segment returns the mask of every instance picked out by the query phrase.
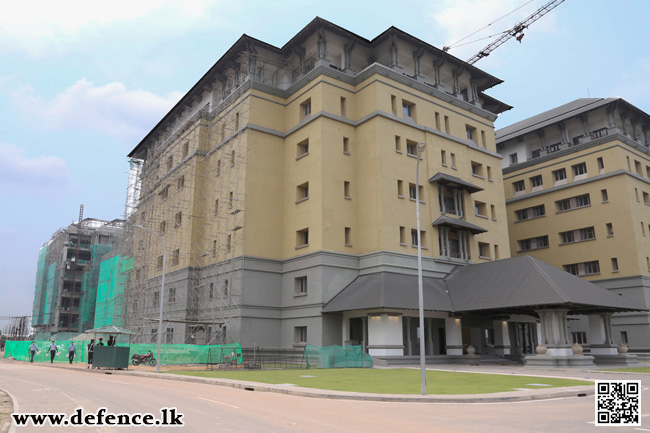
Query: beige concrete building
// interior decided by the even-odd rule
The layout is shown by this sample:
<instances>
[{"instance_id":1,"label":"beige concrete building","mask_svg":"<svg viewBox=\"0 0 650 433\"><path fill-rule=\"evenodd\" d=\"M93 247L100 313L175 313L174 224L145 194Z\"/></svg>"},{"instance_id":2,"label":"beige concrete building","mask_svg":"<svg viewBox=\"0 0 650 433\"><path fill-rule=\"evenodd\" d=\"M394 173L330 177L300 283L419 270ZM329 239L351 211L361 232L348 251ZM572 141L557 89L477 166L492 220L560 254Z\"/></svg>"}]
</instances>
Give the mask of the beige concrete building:
<instances>
[{"instance_id":1,"label":"beige concrete building","mask_svg":"<svg viewBox=\"0 0 650 433\"><path fill-rule=\"evenodd\" d=\"M446 292L444 279L455 269L510 257L502 175L492 124L499 113L510 108L483 92L502 81L394 27L370 41L317 17L280 49L244 34L134 149L129 156L143 162L135 222L159 234L167 249L166 262L160 241L144 230L134 231L134 267L128 305L127 326L138 329L140 339L155 341L162 274L166 274L164 342L177 343L240 342L245 346L282 347L354 343L376 357L418 355L420 335L427 340L427 355L462 355L464 346L471 344L481 353L510 354L510 346L521 346L524 353L532 353L538 338L538 319L530 302L507 316L507 296L496 314L482 313L461 318ZM421 242L427 291L425 331L420 332L412 295L418 284L399 285L417 275L417 243L416 198L419 194L421 217ZM394 302L369 304L339 301L363 292L354 288L363 283L363 290L387 290ZM549 313L549 326L560 329L566 315ZM426 143L426 150L418 157L418 143ZM534 305L556 306L556 299ZM325 307L339 294L336 306ZM478 289L476 277L468 287Z\"/></svg>"},{"instance_id":2,"label":"beige concrete building","mask_svg":"<svg viewBox=\"0 0 650 433\"><path fill-rule=\"evenodd\" d=\"M620 98L579 99L497 131L497 147L503 158L502 162L510 239L510 248L512 256L531 255L641 304L650 305L650 143L648 135L650 116ZM629 343L631 350L650 351L650 316L646 313L627 313L614 316L612 320L615 341ZM582 343L593 343L588 340L589 323L583 321L569 321L573 340Z\"/></svg>"}]
</instances>

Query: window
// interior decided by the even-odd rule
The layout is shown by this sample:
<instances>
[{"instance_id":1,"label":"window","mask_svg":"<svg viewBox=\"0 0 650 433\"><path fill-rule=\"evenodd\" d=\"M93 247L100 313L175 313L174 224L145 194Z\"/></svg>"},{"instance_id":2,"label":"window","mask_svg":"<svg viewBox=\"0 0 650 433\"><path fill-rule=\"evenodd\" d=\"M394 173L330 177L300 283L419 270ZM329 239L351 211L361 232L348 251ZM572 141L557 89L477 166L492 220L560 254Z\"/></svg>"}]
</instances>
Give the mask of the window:
<instances>
[{"instance_id":1,"label":"window","mask_svg":"<svg viewBox=\"0 0 650 433\"><path fill-rule=\"evenodd\" d=\"M295 159L299 159L309 154L309 140L307 139L302 141L297 144L297 158Z\"/></svg>"},{"instance_id":2,"label":"window","mask_svg":"<svg viewBox=\"0 0 650 433\"><path fill-rule=\"evenodd\" d=\"M180 260L180 251L181 250L177 249L173 251L172 256L172 265L178 265Z\"/></svg>"},{"instance_id":3,"label":"window","mask_svg":"<svg viewBox=\"0 0 650 433\"><path fill-rule=\"evenodd\" d=\"M595 234L594 227L586 227L588 228L584 228L580 229L580 240L594 240L595 238Z\"/></svg>"},{"instance_id":4,"label":"window","mask_svg":"<svg viewBox=\"0 0 650 433\"><path fill-rule=\"evenodd\" d=\"M166 167L167 171L171 170L171 169L173 166L173 155L169 155L166 161Z\"/></svg>"},{"instance_id":5,"label":"window","mask_svg":"<svg viewBox=\"0 0 650 433\"><path fill-rule=\"evenodd\" d=\"M212 249L212 257L216 257L217 253L217 240L213 240Z\"/></svg>"},{"instance_id":6,"label":"window","mask_svg":"<svg viewBox=\"0 0 650 433\"><path fill-rule=\"evenodd\" d=\"M523 209L515 211L516 221L521 221L533 218L536 218L545 216L545 205L539 205L532 207Z\"/></svg>"},{"instance_id":7,"label":"window","mask_svg":"<svg viewBox=\"0 0 650 433\"><path fill-rule=\"evenodd\" d=\"M587 344L587 337L586 332L582 331L580 332L571 332L572 340L573 344L578 344L582 345Z\"/></svg>"},{"instance_id":8,"label":"window","mask_svg":"<svg viewBox=\"0 0 650 433\"><path fill-rule=\"evenodd\" d=\"M520 192L525 192L525 185L524 180L518 180L520 181L513 182L513 185L515 193Z\"/></svg>"},{"instance_id":9,"label":"window","mask_svg":"<svg viewBox=\"0 0 650 433\"><path fill-rule=\"evenodd\" d=\"M184 158L188 155L189 151L189 142L187 141L183 144L182 149L182 158Z\"/></svg>"},{"instance_id":10,"label":"window","mask_svg":"<svg viewBox=\"0 0 650 433\"><path fill-rule=\"evenodd\" d=\"M483 165L479 163L472 161L471 164L472 175L482 178L484 178L483 173Z\"/></svg>"},{"instance_id":11,"label":"window","mask_svg":"<svg viewBox=\"0 0 650 433\"><path fill-rule=\"evenodd\" d=\"M299 345L306 345L307 343L307 327L305 326L299 326L294 328L294 344Z\"/></svg>"},{"instance_id":12,"label":"window","mask_svg":"<svg viewBox=\"0 0 650 433\"><path fill-rule=\"evenodd\" d=\"M487 166L487 177L489 181L491 181L493 180L492 175L492 171L490 166Z\"/></svg>"},{"instance_id":13,"label":"window","mask_svg":"<svg viewBox=\"0 0 650 433\"><path fill-rule=\"evenodd\" d=\"M565 244L592 240L596 240L594 227L588 227L559 233L561 241L561 244Z\"/></svg>"},{"instance_id":14,"label":"window","mask_svg":"<svg viewBox=\"0 0 650 433\"><path fill-rule=\"evenodd\" d=\"M608 201L608 194L606 189L602 189L604 190L601 190L602 201L603 203L607 203Z\"/></svg>"},{"instance_id":15,"label":"window","mask_svg":"<svg viewBox=\"0 0 650 433\"><path fill-rule=\"evenodd\" d=\"M579 276L595 275L600 273L599 261L591 261L589 262L577 263L575 264L563 265L564 270L574 275Z\"/></svg>"},{"instance_id":16,"label":"window","mask_svg":"<svg viewBox=\"0 0 650 433\"><path fill-rule=\"evenodd\" d=\"M400 136L395 136L395 148L396 152L401 153L402 153L401 146L401 140Z\"/></svg>"},{"instance_id":17,"label":"window","mask_svg":"<svg viewBox=\"0 0 650 433\"><path fill-rule=\"evenodd\" d=\"M350 186L350 182L348 181L344 181L344 198L349 199L351 199Z\"/></svg>"},{"instance_id":18,"label":"window","mask_svg":"<svg viewBox=\"0 0 650 433\"><path fill-rule=\"evenodd\" d=\"M456 165L455 154L453 153L450 154L451 162L451 168L452 168L456 169Z\"/></svg>"},{"instance_id":19,"label":"window","mask_svg":"<svg viewBox=\"0 0 650 433\"><path fill-rule=\"evenodd\" d=\"M218 160L217 163L216 172L216 176L220 176L221 172L221 160Z\"/></svg>"},{"instance_id":20,"label":"window","mask_svg":"<svg viewBox=\"0 0 650 433\"><path fill-rule=\"evenodd\" d=\"M144 224L146 218L145 217L146 212L144 211L143 210L140 216L140 223L141 225Z\"/></svg>"},{"instance_id":21,"label":"window","mask_svg":"<svg viewBox=\"0 0 650 433\"><path fill-rule=\"evenodd\" d=\"M617 258L611 258L612 270L612 272L619 272L619 268Z\"/></svg>"},{"instance_id":22,"label":"window","mask_svg":"<svg viewBox=\"0 0 650 433\"><path fill-rule=\"evenodd\" d=\"M308 246L309 242L309 230L310 229L306 228L296 232L296 248L300 248Z\"/></svg>"},{"instance_id":23,"label":"window","mask_svg":"<svg viewBox=\"0 0 650 433\"><path fill-rule=\"evenodd\" d=\"M144 250L144 245L143 240L139 240L138 243L138 250Z\"/></svg>"},{"instance_id":24,"label":"window","mask_svg":"<svg viewBox=\"0 0 650 433\"><path fill-rule=\"evenodd\" d=\"M153 303L152 303L154 307L155 307L159 306L160 300L160 293L157 291L156 290L153 294Z\"/></svg>"},{"instance_id":25,"label":"window","mask_svg":"<svg viewBox=\"0 0 650 433\"><path fill-rule=\"evenodd\" d=\"M628 344L628 336L627 331L621 331L621 342L625 344Z\"/></svg>"},{"instance_id":26,"label":"window","mask_svg":"<svg viewBox=\"0 0 650 433\"><path fill-rule=\"evenodd\" d=\"M175 301L176 289L172 287L173 288L169 288L168 297L168 303L173 304L171 303L175 303Z\"/></svg>"},{"instance_id":27,"label":"window","mask_svg":"<svg viewBox=\"0 0 650 433\"><path fill-rule=\"evenodd\" d=\"M466 136L468 140L471 140L475 142L477 141L477 133L476 128L473 127L469 125L466 125Z\"/></svg>"},{"instance_id":28,"label":"window","mask_svg":"<svg viewBox=\"0 0 650 433\"><path fill-rule=\"evenodd\" d=\"M303 201L309 198L309 182L307 182L297 186L296 197L296 203L302 202Z\"/></svg>"},{"instance_id":29,"label":"window","mask_svg":"<svg viewBox=\"0 0 650 433\"><path fill-rule=\"evenodd\" d=\"M556 143L550 146L549 147L549 153L551 153L559 151L561 149L561 145L560 143Z\"/></svg>"},{"instance_id":30,"label":"window","mask_svg":"<svg viewBox=\"0 0 650 433\"><path fill-rule=\"evenodd\" d=\"M448 116L444 116L445 132L446 134L450 134L450 123L449 118ZM452 165L453 167L453 164Z\"/></svg>"},{"instance_id":31,"label":"window","mask_svg":"<svg viewBox=\"0 0 650 433\"><path fill-rule=\"evenodd\" d=\"M233 191L230 191L229 194L229 202L228 204L230 209L232 209L234 205L234 198Z\"/></svg>"},{"instance_id":32,"label":"window","mask_svg":"<svg viewBox=\"0 0 650 433\"><path fill-rule=\"evenodd\" d=\"M499 260L500 256L499 258L499 249L498 245L495 244L494 247L495 256L495 260Z\"/></svg>"},{"instance_id":33,"label":"window","mask_svg":"<svg viewBox=\"0 0 650 433\"><path fill-rule=\"evenodd\" d=\"M598 274L600 273L599 262L597 261L593 261L589 262L584 262L585 268L585 275L589 275Z\"/></svg>"},{"instance_id":34,"label":"window","mask_svg":"<svg viewBox=\"0 0 650 433\"><path fill-rule=\"evenodd\" d=\"M208 296L209 300L213 300L214 296L214 283L212 282L210 283L209 284L209 291Z\"/></svg>"},{"instance_id":35,"label":"window","mask_svg":"<svg viewBox=\"0 0 650 433\"><path fill-rule=\"evenodd\" d=\"M542 175L536 175L538 176L531 177L530 180L531 188L538 188L543 186L543 184Z\"/></svg>"},{"instance_id":36,"label":"window","mask_svg":"<svg viewBox=\"0 0 650 433\"><path fill-rule=\"evenodd\" d=\"M393 115L396 115L397 109L396 95L391 95L391 108Z\"/></svg>"},{"instance_id":37,"label":"window","mask_svg":"<svg viewBox=\"0 0 650 433\"><path fill-rule=\"evenodd\" d=\"M402 105L403 113L403 117L415 118L415 104L412 103L405 100L403 100Z\"/></svg>"},{"instance_id":38,"label":"window","mask_svg":"<svg viewBox=\"0 0 650 433\"><path fill-rule=\"evenodd\" d=\"M574 275L579 275L579 273L578 264L572 264L568 265L565 265L563 266L565 271Z\"/></svg>"},{"instance_id":39,"label":"window","mask_svg":"<svg viewBox=\"0 0 650 433\"><path fill-rule=\"evenodd\" d=\"M566 180L567 176L566 175L566 169L563 168L552 172L556 183Z\"/></svg>"},{"instance_id":40,"label":"window","mask_svg":"<svg viewBox=\"0 0 650 433\"><path fill-rule=\"evenodd\" d=\"M340 100L340 109L341 115L342 117L346 117L346 99L345 97L341 97Z\"/></svg>"},{"instance_id":41,"label":"window","mask_svg":"<svg viewBox=\"0 0 650 433\"><path fill-rule=\"evenodd\" d=\"M643 200L644 203L646 204L650 204L650 196L646 191L642 192Z\"/></svg>"},{"instance_id":42,"label":"window","mask_svg":"<svg viewBox=\"0 0 650 433\"><path fill-rule=\"evenodd\" d=\"M636 201L639 202L640 202L638 191L638 188L634 188Z\"/></svg>"},{"instance_id":43,"label":"window","mask_svg":"<svg viewBox=\"0 0 650 433\"><path fill-rule=\"evenodd\" d=\"M404 198L403 191L403 181L401 180L397 180L397 184L398 196L400 198Z\"/></svg>"},{"instance_id":44,"label":"window","mask_svg":"<svg viewBox=\"0 0 650 433\"><path fill-rule=\"evenodd\" d=\"M303 296L307 294L307 276L303 276L301 277L295 278L295 286L294 295L297 296Z\"/></svg>"},{"instance_id":45,"label":"window","mask_svg":"<svg viewBox=\"0 0 650 433\"><path fill-rule=\"evenodd\" d=\"M417 143L407 140L407 155L414 156L418 156L417 145Z\"/></svg>"},{"instance_id":46,"label":"window","mask_svg":"<svg viewBox=\"0 0 650 433\"><path fill-rule=\"evenodd\" d=\"M542 150L538 149L533 151L532 152L531 156L533 159L538 158L541 156L541 151Z\"/></svg>"},{"instance_id":47,"label":"window","mask_svg":"<svg viewBox=\"0 0 650 433\"><path fill-rule=\"evenodd\" d=\"M223 295L224 297L228 297L229 295L229 280L227 279L224 280L223 289Z\"/></svg>"},{"instance_id":48,"label":"window","mask_svg":"<svg viewBox=\"0 0 650 433\"><path fill-rule=\"evenodd\" d=\"M496 221L497 220L496 215L496 210L495 205L491 205L491 216L492 220Z\"/></svg>"},{"instance_id":49,"label":"window","mask_svg":"<svg viewBox=\"0 0 650 433\"><path fill-rule=\"evenodd\" d=\"M302 119L303 119L310 116L311 114L311 99L308 99L300 105L301 120Z\"/></svg>"},{"instance_id":50,"label":"window","mask_svg":"<svg viewBox=\"0 0 650 433\"><path fill-rule=\"evenodd\" d=\"M161 270L163 267L163 255L157 257L157 259L156 266L157 270Z\"/></svg>"},{"instance_id":51,"label":"window","mask_svg":"<svg viewBox=\"0 0 650 433\"><path fill-rule=\"evenodd\" d=\"M509 155L510 160L510 164L517 164L518 162L518 157L517 153L514 153Z\"/></svg>"},{"instance_id":52,"label":"window","mask_svg":"<svg viewBox=\"0 0 650 433\"><path fill-rule=\"evenodd\" d=\"M157 332L157 328L152 328L151 331L151 343L157 343L158 334Z\"/></svg>"},{"instance_id":53,"label":"window","mask_svg":"<svg viewBox=\"0 0 650 433\"><path fill-rule=\"evenodd\" d=\"M604 162L602 157L598 157L597 160L599 171L601 173L605 172L604 171Z\"/></svg>"},{"instance_id":54,"label":"window","mask_svg":"<svg viewBox=\"0 0 650 433\"><path fill-rule=\"evenodd\" d=\"M181 175L177 180L177 190L179 190L183 188L185 183L185 179L184 175Z\"/></svg>"},{"instance_id":55,"label":"window","mask_svg":"<svg viewBox=\"0 0 650 433\"><path fill-rule=\"evenodd\" d=\"M608 238L610 236L614 236L613 227L612 223L606 223L606 229Z\"/></svg>"},{"instance_id":56,"label":"window","mask_svg":"<svg viewBox=\"0 0 650 433\"><path fill-rule=\"evenodd\" d=\"M583 163L585 162L572 166L573 173L575 178L579 176L586 175L587 173L586 163Z\"/></svg>"},{"instance_id":57,"label":"window","mask_svg":"<svg viewBox=\"0 0 650 433\"><path fill-rule=\"evenodd\" d=\"M347 155L350 155L349 140L349 138L345 137L343 137L343 153Z\"/></svg>"},{"instance_id":58,"label":"window","mask_svg":"<svg viewBox=\"0 0 650 433\"><path fill-rule=\"evenodd\" d=\"M173 342L173 328L166 328L165 339L165 343L168 344L172 344Z\"/></svg>"},{"instance_id":59,"label":"window","mask_svg":"<svg viewBox=\"0 0 650 433\"><path fill-rule=\"evenodd\" d=\"M540 236L532 238L525 239L518 241L519 247L519 251L523 251L534 250L543 248L547 248L549 246L548 235Z\"/></svg>"},{"instance_id":60,"label":"window","mask_svg":"<svg viewBox=\"0 0 650 433\"><path fill-rule=\"evenodd\" d=\"M435 126L438 131L441 131L440 124L440 116L439 112L435 112Z\"/></svg>"},{"instance_id":61,"label":"window","mask_svg":"<svg viewBox=\"0 0 650 433\"><path fill-rule=\"evenodd\" d=\"M409 197L412 201L417 199L416 192L416 185L412 183L409 183ZM420 185L418 191L419 199L422 204L423 200L423 186Z\"/></svg>"},{"instance_id":62,"label":"window","mask_svg":"<svg viewBox=\"0 0 650 433\"><path fill-rule=\"evenodd\" d=\"M475 215L487 218L487 205L484 203L479 201L475 201Z\"/></svg>"},{"instance_id":63,"label":"window","mask_svg":"<svg viewBox=\"0 0 650 433\"><path fill-rule=\"evenodd\" d=\"M169 185L166 185L166 186L162 188L159 194L161 198L161 201L165 201L168 197L169 191Z\"/></svg>"},{"instance_id":64,"label":"window","mask_svg":"<svg viewBox=\"0 0 650 433\"><path fill-rule=\"evenodd\" d=\"M231 251L232 243L232 235L230 234L228 234L226 238L226 251L229 252Z\"/></svg>"},{"instance_id":65,"label":"window","mask_svg":"<svg viewBox=\"0 0 650 433\"><path fill-rule=\"evenodd\" d=\"M175 214L175 228L180 227L182 222L182 211L180 211Z\"/></svg>"},{"instance_id":66,"label":"window","mask_svg":"<svg viewBox=\"0 0 650 433\"><path fill-rule=\"evenodd\" d=\"M235 155L235 150L233 150L231 151L230 164L232 168L235 164L235 159L236 153Z\"/></svg>"},{"instance_id":67,"label":"window","mask_svg":"<svg viewBox=\"0 0 650 433\"><path fill-rule=\"evenodd\" d=\"M406 243L405 232L405 228L404 226L400 226L399 229L399 233L400 245L404 246L408 245ZM650 265L649 268L650 270Z\"/></svg>"},{"instance_id":68,"label":"window","mask_svg":"<svg viewBox=\"0 0 650 433\"><path fill-rule=\"evenodd\" d=\"M580 196L575 197L576 203L576 207L580 208L581 207L585 207L590 205L590 198L589 194L585 194Z\"/></svg>"},{"instance_id":69,"label":"window","mask_svg":"<svg viewBox=\"0 0 650 433\"><path fill-rule=\"evenodd\" d=\"M418 241L417 230L415 229L411 229L411 244L414 248L418 246ZM426 248L425 236L426 232L424 231L420 231L420 239L422 243L422 248Z\"/></svg>"},{"instance_id":70,"label":"window","mask_svg":"<svg viewBox=\"0 0 650 433\"><path fill-rule=\"evenodd\" d=\"M446 153L444 150L441 150L441 163L443 166L447 166Z\"/></svg>"},{"instance_id":71,"label":"window","mask_svg":"<svg viewBox=\"0 0 650 433\"><path fill-rule=\"evenodd\" d=\"M164 234L166 230L166 223L167 222L163 221L159 223L159 234Z\"/></svg>"},{"instance_id":72,"label":"window","mask_svg":"<svg viewBox=\"0 0 650 433\"><path fill-rule=\"evenodd\" d=\"M482 258L490 258L490 247L488 243L479 242L478 244L479 250L479 257Z\"/></svg>"},{"instance_id":73,"label":"window","mask_svg":"<svg viewBox=\"0 0 650 433\"><path fill-rule=\"evenodd\" d=\"M481 138L482 146L485 148L487 148L486 136L485 131L481 130Z\"/></svg>"},{"instance_id":74,"label":"window","mask_svg":"<svg viewBox=\"0 0 650 433\"><path fill-rule=\"evenodd\" d=\"M345 246L348 247L352 247L351 236L351 228L349 227L345 227L344 234Z\"/></svg>"},{"instance_id":75,"label":"window","mask_svg":"<svg viewBox=\"0 0 650 433\"><path fill-rule=\"evenodd\" d=\"M219 214L219 201L220 200L216 199L214 205L214 214L217 215Z\"/></svg>"},{"instance_id":76,"label":"window","mask_svg":"<svg viewBox=\"0 0 650 433\"><path fill-rule=\"evenodd\" d=\"M582 195L561 200L555 202L557 207L557 211L560 212L572 210L584 207L590 206L591 203L589 194Z\"/></svg>"}]
</instances>

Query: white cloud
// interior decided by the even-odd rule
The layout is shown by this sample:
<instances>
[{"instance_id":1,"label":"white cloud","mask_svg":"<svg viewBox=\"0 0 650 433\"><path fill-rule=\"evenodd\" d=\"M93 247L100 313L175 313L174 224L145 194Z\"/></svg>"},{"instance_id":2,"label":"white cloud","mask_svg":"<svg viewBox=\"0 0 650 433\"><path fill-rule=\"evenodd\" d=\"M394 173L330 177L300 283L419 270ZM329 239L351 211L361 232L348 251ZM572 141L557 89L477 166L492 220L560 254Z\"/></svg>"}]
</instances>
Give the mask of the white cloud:
<instances>
[{"instance_id":1,"label":"white cloud","mask_svg":"<svg viewBox=\"0 0 650 433\"><path fill-rule=\"evenodd\" d=\"M70 173L66 161L61 158L53 156L47 156L27 157L25 149L6 143L0 142L0 187L10 187L6 190L19 193L26 191L46 194L53 191L67 188L70 184Z\"/></svg>"},{"instance_id":2,"label":"white cloud","mask_svg":"<svg viewBox=\"0 0 650 433\"><path fill-rule=\"evenodd\" d=\"M83 78L50 100L46 100L35 94L31 88L25 87L14 94L15 104L40 127L49 130L74 129L78 128L99 132L131 142L142 138L150 129L182 96L182 92L173 92L164 97L142 90L127 90L123 83L115 82L98 87Z\"/></svg>"},{"instance_id":3,"label":"white cloud","mask_svg":"<svg viewBox=\"0 0 650 433\"><path fill-rule=\"evenodd\" d=\"M442 30L445 45L455 45L450 51L450 54L465 60L498 38L501 34L526 18L542 5L542 0L534 0L527 4L519 0L445 0L433 3L430 7L432 11L429 15L436 28ZM537 32L546 32L553 31L555 21L551 13L533 24ZM488 25L488 27L471 36L469 35ZM514 11L524 4L526 5ZM493 22L501 17L499 21Z\"/></svg>"},{"instance_id":4,"label":"white cloud","mask_svg":"<svg viewBox=\"0 0 650 433\"><path fill-rule=\"evenodd\" d=\"M208 23L218 2L207 0L118 0L104 1L72 0L61 1L43 0L26 0L21 2L11 1L0 2L0 52L21 50L36 55L48 54L53 50L64 50L72 44L87 42L90 36L100 34L103 39L113 37L106 32L113 30L115 35L124 34L124 26L132 26L136 29L141 29L145 26L149 27L148 31L165 34L182 32L201 23Z\"/></svg>"}]
</instances>

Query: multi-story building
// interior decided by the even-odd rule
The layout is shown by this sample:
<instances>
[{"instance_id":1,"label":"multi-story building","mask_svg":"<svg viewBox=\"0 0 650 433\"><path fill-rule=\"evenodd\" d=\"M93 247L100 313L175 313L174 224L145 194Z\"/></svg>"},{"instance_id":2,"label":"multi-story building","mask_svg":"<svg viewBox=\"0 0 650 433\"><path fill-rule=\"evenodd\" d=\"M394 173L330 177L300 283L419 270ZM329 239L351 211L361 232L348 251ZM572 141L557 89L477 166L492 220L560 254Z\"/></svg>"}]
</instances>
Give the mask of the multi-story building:
<instances>
[{"instance_id":1,"label":"multi-story building","mask_svg":"<svg viewBox=\"0 0 650 433\"><path fill-rule=\"evenodd\" d=\"M92 328L94 324L95 306L100 264L103 255L109 252L119 240L122 234L124 220L107 221L90 218L86 218L80 222L58 230L40 250L37 268L32 318L32 327L36 329L39 338L45 338L54 333L66 332L79 333Z\"/></svg>"},{"instance_id":2,"label":"multi-story building","mask_svg":"<svg viewBox=\"0 0 650 433\"><path fill-rule=\"evenodd\" d=\"M132 151L129 157L143 161L140 198L134 218L145 230L134 231L133 270L127 304L128 327L137 330L142 340L157 340L157 311L163 298L166 343L241 342L243 346L290 347L308 343L319 346L357 342L375 356L415 355L419 336L418 313L411 290L417 290L417 249L422 246L426 294L425 332L429 354L462 354L464 344L474 343L484 353L496 341L502 353L509 353L511 340L531 353L537 340L536 314L531 308L558 304L553 296L540 301L501 295L494 315L482 313L462 321L447 292L445 279L453 270L474 263L488 276L493 260L510 257L502 177L492 124L499 113L510 108L483 92L502 81L394 27L369 41L317 17L280 49L244 34ZM478 272L466 281L456 274L460 289L476 289L482 278ZM563 327L565 314L554 312L545 316L554 332ZM415 199L419 198L422 225L418 236ZM518 267L505 265L494 272L514 272ZM528 263L518 269L539 269ZM161 295L162 275L167 285ZM504 288L497 283L489 291Z\"/></svg>"},{"instance_id":3,"label":"multi-story building","mask_svg":"<svg viewBox=\"0 0 650 433\"><path fill-rule=\"evenodd\" d=\"M648 135L650 116L620 98L592 98L576 100L497 131L497 147L503 158L502 162L510 240L510 248L512 256L531 255L641 304L649 305L650 293L650 143ZM615 339L628 343L635 350L650 350L650 315L638 312L615 315L612 323ZM571 321L574 342L587 343L588 325L583 321Z\"/></svg>"}]
</instances>

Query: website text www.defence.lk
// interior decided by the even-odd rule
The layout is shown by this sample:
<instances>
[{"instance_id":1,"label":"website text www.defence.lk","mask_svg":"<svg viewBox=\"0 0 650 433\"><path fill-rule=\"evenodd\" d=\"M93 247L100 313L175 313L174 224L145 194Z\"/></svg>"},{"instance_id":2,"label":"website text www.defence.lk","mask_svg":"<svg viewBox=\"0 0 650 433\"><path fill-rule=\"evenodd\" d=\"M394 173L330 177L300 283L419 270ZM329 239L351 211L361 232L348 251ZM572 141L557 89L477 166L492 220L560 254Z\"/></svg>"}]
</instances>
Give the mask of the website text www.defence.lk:
<instances>
[{"instance_id":1,"label":"website text www.defence.lk","mask_svg":"<svg viewBox=\"0 0 650 433\"><path fill-rule=\"evenodd\" d=\"M63 413L13 413L12 418L17 426L24 426L31 422L35 426L43 426L48 424L52 426L183 426L183 414L178 412L176 407L160 409L160 417L157 418L154 414L148 413L121 413L117 414L109 413L107 408L103 407L92 413L85 413L83 408L77 408L73 414L69 416Z\"/></svg>"}]
</instances>

